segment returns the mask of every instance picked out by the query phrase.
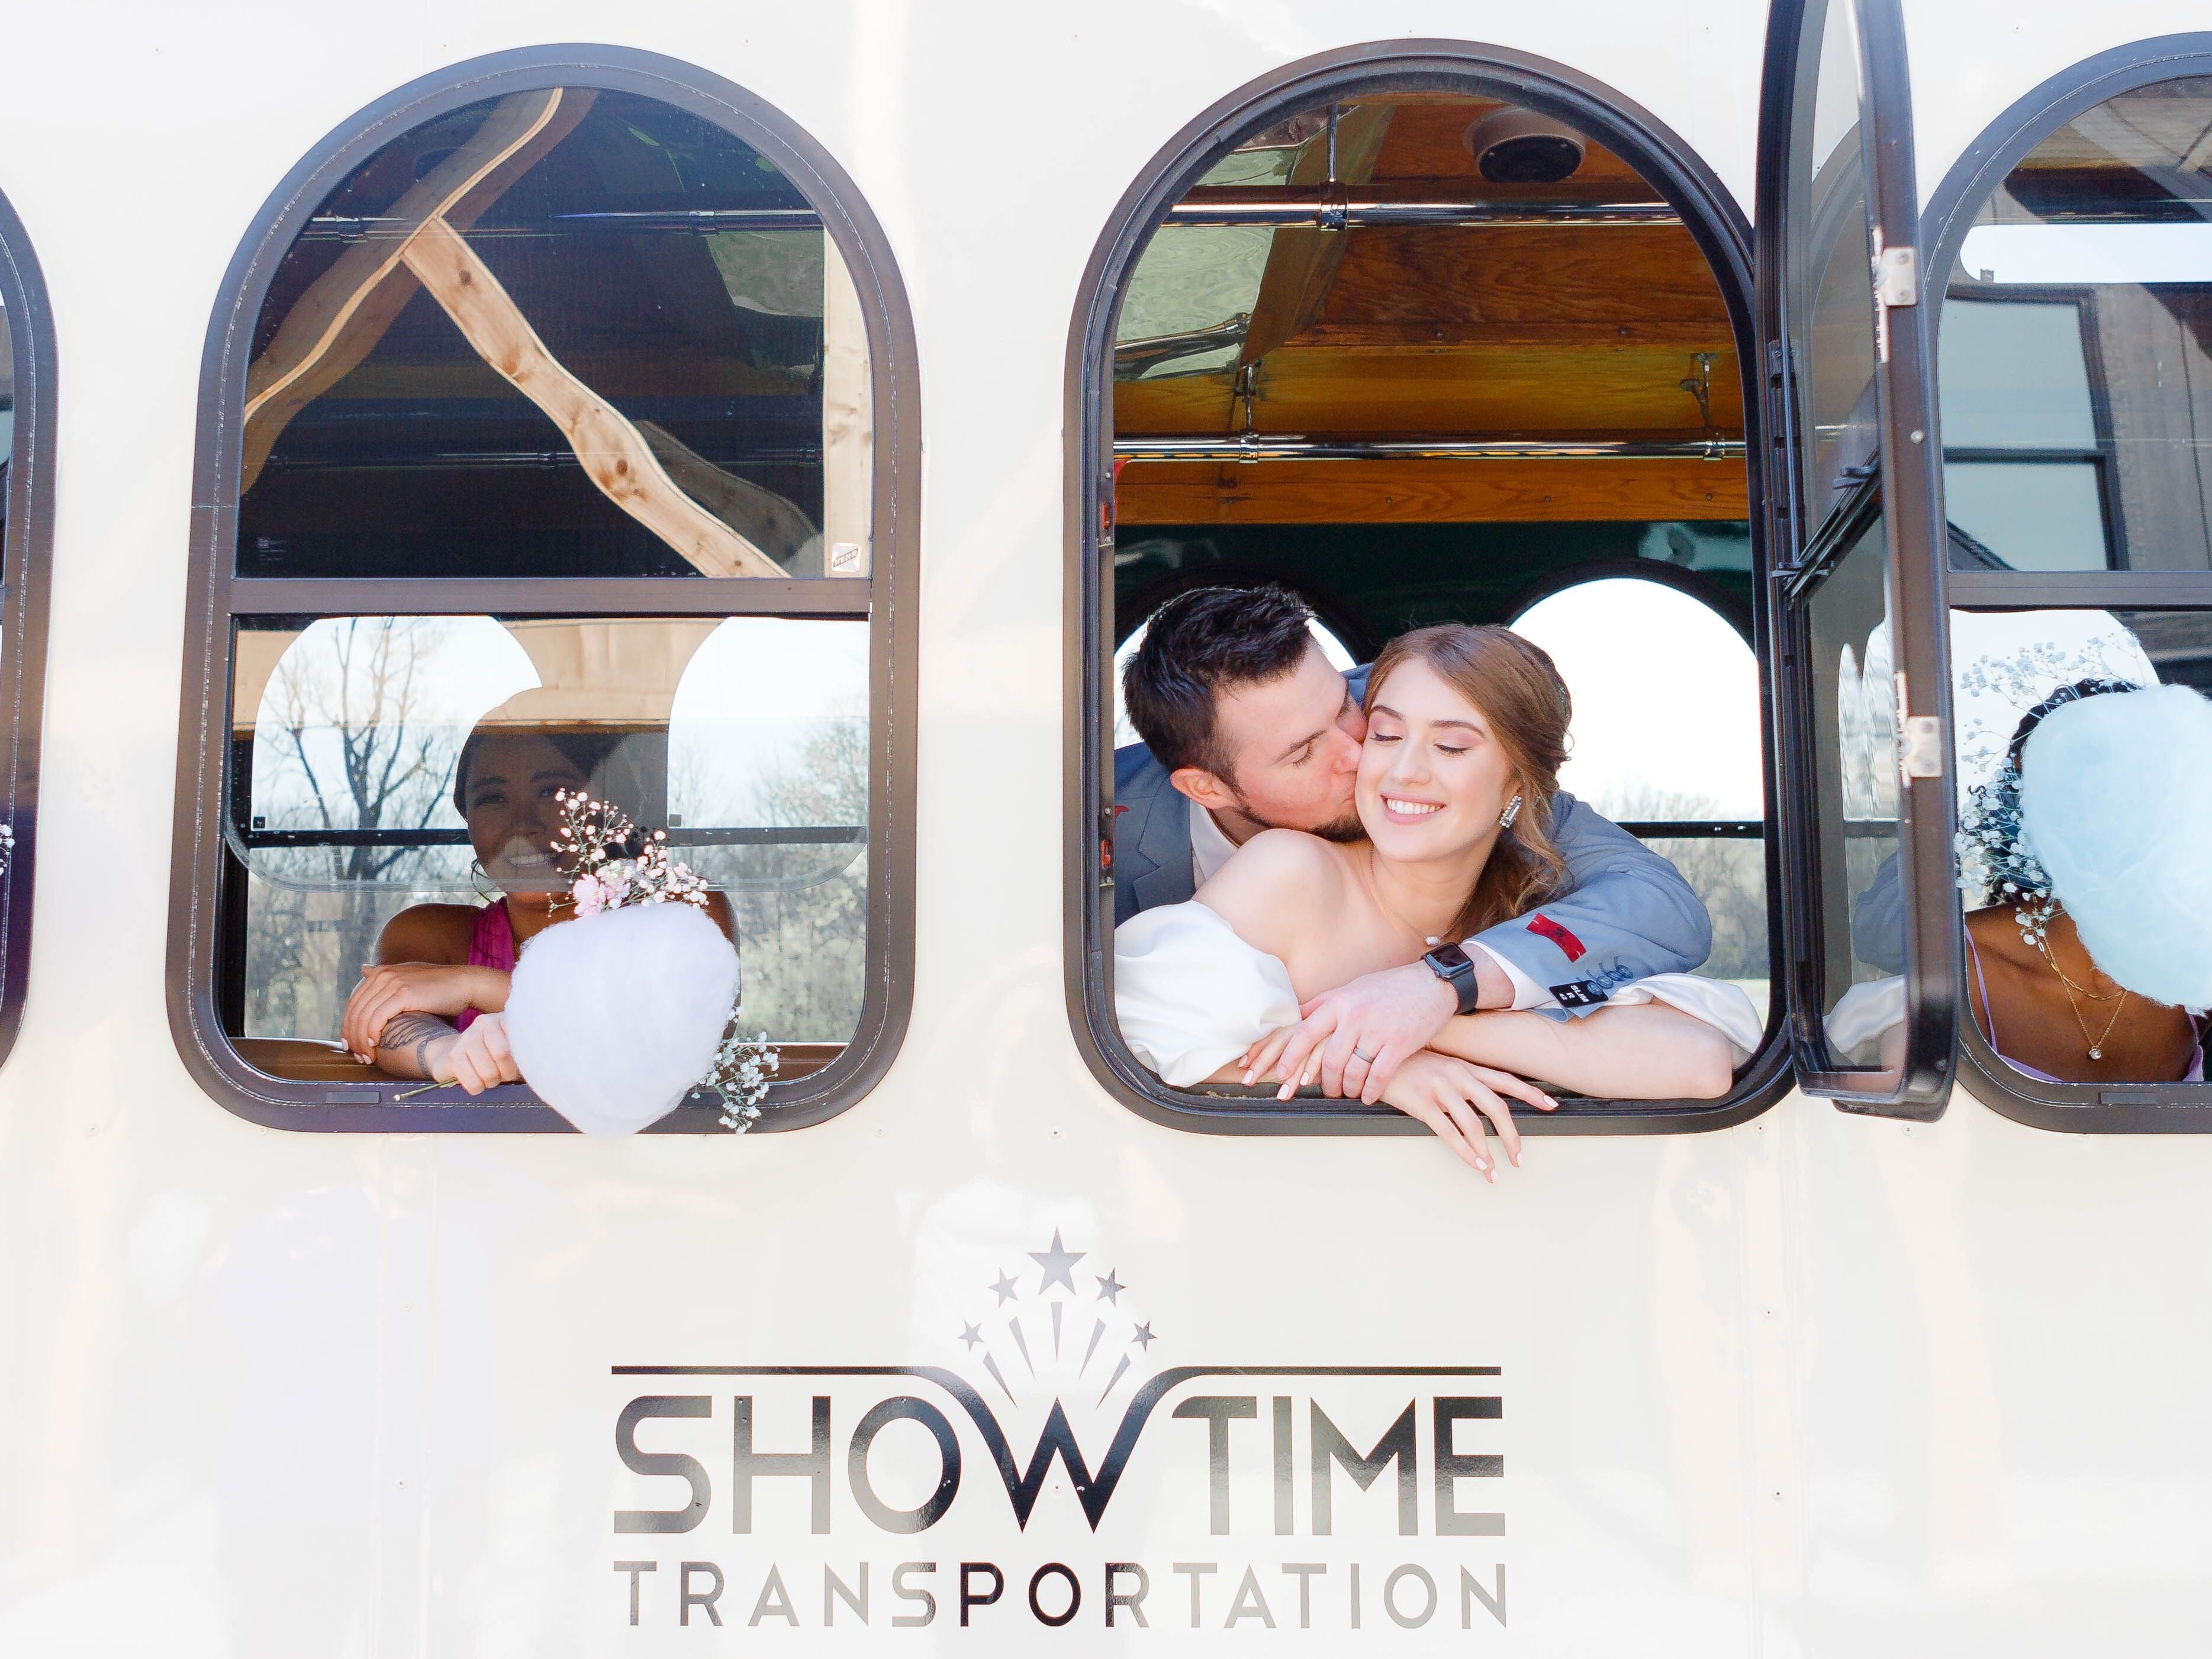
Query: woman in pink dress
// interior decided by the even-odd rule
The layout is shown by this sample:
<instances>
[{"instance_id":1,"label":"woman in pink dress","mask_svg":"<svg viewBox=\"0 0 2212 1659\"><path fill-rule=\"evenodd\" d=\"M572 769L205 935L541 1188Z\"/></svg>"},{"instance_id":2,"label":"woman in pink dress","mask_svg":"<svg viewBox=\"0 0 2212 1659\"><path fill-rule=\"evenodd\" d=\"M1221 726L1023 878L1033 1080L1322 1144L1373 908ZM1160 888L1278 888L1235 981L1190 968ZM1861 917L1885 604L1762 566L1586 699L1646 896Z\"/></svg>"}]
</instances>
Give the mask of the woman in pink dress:
<instances>
[{"instance_id":1,"label":"woman in pink dress","mask_svg":"<svg viewBox=\"0 0 2212 1659\"><path fill-rule=\"evenodd\" d=\"M522 947L543 930L570 918L574 906L551 847L560 817L559 793L590 790L584 738L538 732L478 729L465 744L456 766L453 796L480 867L501 896L483 906L427 902L400 912L387 923L344 1012L341 1035L356 1058L392 1076L456 1083L471 1094L520 1078L501 1022L477 1017L504 1011L514 968ZM726 902L713 894L707 913L728 933L734 928Z\"/></svg>"}]
</instances>

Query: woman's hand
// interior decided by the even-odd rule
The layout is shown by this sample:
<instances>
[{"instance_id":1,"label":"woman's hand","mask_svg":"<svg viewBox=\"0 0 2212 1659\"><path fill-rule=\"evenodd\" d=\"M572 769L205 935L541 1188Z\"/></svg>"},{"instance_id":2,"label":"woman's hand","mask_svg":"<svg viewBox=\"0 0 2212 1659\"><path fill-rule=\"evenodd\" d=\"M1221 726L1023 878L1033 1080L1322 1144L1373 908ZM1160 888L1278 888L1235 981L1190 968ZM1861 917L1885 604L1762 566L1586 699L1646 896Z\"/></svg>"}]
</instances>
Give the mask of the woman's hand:
<instances>
[{"instance_id":1,"label":"woman's hand","mask_svg":"<svg viewBox=\"0 0 2212 1659\"><path fill-rule=\"evenodd\" d=\"M365 966L361 981L348 1001L341 1026L346 1048L365 1061L373 1062L388 1020L403 1012L422 1012L451 1018L472 1007L488 1014L503 1010L511 975L495 969L477 966L409 962Z\"/></svg>"},{"instance_id":2,"label":"woman's hand","mask_svg":"<svg viewBox=\"0 0 2212 1659\"><path fill-rule=\"evenodd\" d=\"M1398 1068L1382 1095L1382 1101L1428 1125L1462 1159L1494 1184L1494 1164L1486 1150L1485 1119L1494 1127L1510 1163L1520 1164L1520 1137L1507 1102L1508 1097L1545 1111L1556 1109L1556 1100L1520 1077L1425 1049L1409 1056Z\"/></svg>"},{"instance_id":3,"label":"woman's hand","mask_svg":"<svg viewBox=\"0 0 2212 1659\"><path fill-rule=\"evenodd\" d=\"M473 1097L498 1084L522 1081L505 1032L503 1013L488 1013L480 1016L449 1045L431 1053L427 1060L434 1081L457 1084Z\"/></svg>"}]
</instances>

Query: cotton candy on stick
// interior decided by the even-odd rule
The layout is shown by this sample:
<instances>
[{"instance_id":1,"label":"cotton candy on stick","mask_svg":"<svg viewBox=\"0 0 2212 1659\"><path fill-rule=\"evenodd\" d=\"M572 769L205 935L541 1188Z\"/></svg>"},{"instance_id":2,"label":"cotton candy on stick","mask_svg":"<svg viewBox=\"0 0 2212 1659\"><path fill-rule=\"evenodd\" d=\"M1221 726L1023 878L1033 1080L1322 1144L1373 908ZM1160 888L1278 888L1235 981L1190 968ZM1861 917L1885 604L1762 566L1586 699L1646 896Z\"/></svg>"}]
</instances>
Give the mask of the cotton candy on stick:
<instances>
[{"instance_id":1,"label":"cotton candy on stick","mask_svg":"<svg viewBox=\"0 0 2212 1659\"><path fill-rule=\"evenodd\" d=\"M2212 702L2186 686L2169 684L2138 691L2094 696L2065 705L2043 720L2027 740L2021 758L2021 811L2023 833L2095 964L2120 986L2159 1003L2198 1009L2212 1004Z\"/></svg>"},{"instance_id":2,"label":"cotton candy on stick","mask_svg":"<svg viewBox=\"0 0 2212 1659\"><path fill-rule=\"evenodd\" d=\"M714 921L693 903L662 902L623 906L547 928L527 944L514 970L504 1017L515 1062L536 1095L586 1134L610 1136L634 1133L672 1111L709 1072L736 1000L739 973L737 952Z\"/></svg>"}]
</instances>

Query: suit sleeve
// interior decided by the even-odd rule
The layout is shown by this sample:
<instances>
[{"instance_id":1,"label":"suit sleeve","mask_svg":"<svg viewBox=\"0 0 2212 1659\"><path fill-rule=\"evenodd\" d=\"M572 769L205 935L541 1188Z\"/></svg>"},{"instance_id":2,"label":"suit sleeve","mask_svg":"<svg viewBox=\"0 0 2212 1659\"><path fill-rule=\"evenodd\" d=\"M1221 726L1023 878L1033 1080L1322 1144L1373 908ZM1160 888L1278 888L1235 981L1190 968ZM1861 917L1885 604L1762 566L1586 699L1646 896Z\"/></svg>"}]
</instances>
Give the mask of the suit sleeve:
<instances>
[{"instance_id":1,"label":"suit sleeve","mask_svg":"<svg viewBox=\"0 0 2212 1659\"><path fill-rule=\"evenodd\" d=\"M1613 989L1656 974L1690 971L1704 963L1711 951L1711 925L1705 907L1672 863L1583 804L1564 793L1554 799L1553 840L1567 863L1571 885L1565 893L1529 913L1490 928L1466 943L1482 945L1551 993L1577 1015L1593 1011Z\"/></svg>"},{"instance_id":2,"label":"suit sleeve","mask_svg":"<svg viewBox=\"0 0 2212 1659\"><path fill-rule=\"evenodd\" d=\"M1905 921L1904 896L1898 856L1893 853L1879 867L1868 890L1853 899L1850 918L1850 936L1854 957L1888 975L1905 971Z\"/></svg>"}]
</instances>

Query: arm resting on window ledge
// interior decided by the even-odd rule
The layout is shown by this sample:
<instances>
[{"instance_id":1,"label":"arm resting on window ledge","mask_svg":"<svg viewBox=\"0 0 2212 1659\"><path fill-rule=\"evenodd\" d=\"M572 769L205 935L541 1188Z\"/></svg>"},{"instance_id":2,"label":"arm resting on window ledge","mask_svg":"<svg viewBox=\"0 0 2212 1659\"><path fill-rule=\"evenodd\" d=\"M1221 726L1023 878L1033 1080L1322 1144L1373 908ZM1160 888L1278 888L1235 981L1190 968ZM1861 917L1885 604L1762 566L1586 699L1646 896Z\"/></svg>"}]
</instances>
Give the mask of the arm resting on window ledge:
<instances>
[{"instance_id":1,"label":"arm resting on window ledge","mask_svg":"<svg viewBox=\"0 0 2212 1659\"><path fill-rule=\"evenodd\" d=\"M1733 1082L1733 1058L1729 1041L1716 1027L1670 1006L1652 1003L1603 1008L1579 1019L1560 1021L1534 1012L1483 1012L1451 1018L1431 1046L1444 1053L1596 1099L1717 1098L1726 1094Z\"/></svg>"},{"instance_id":2,"label":"arm resting on window ledge","mask_svg":"<svg viewBox=\"0 0 2212 1659\"><path fill-rule=\"evenodd\" d=\"M432 1014L409 1011L392 1016L385 1024L376 1041L374 1063L377 1069L392 1077L430 1080L438 1079L438 1062L461 1035L450 1021Z\"/></svg>"}]
</instances>

